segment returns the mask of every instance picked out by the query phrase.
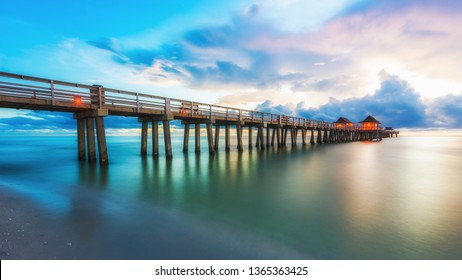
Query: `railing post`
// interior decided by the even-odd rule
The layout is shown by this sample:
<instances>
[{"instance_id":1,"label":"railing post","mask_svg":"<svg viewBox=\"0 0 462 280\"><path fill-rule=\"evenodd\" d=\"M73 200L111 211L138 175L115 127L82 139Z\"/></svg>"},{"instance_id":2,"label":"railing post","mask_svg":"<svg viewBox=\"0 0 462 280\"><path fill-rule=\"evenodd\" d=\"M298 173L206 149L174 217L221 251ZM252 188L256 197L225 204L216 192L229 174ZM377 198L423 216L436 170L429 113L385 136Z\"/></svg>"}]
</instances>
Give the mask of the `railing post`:
<instances>
[{"instance_id":1,"label":"railing post","mask_svg":"<svg viewBox=\"0 0 462 280\"><path fill-rule=\"evenodd\" d=\"M136 107L137 107L136 111L138 114L139 110L139 93L136 93Z\"/></svg>"},{"instance_id":2,"label":"railing post","mask_svg":"<svg viewBox=\"0 0 462 280\"><path fill-rule=\"evenodd\" d=\"M55 103L55 92L54 81L52 80L50 80L51 96L52 104L54 107Z\"/></svg>"},{"instance_id":3,"label":"railing post","mask_svg":"<svg viewBox=\"0 0 462 280\"><path fill-rule=\"evenodd\" d=\"M171 105L170 98L165 98L165 116L170 116L172 115L171 110Z\"/></svg>"},{"instance_id":4,"label":"railing post","mask_svg":"<svg viewBox=\"0 0 462 280\"><path fill-rule=\"evenodd\" d=\"M103 104L103 102L102 97L103 99L101 87L98 87L98 94L99 108L102 108Z\"/></svg>"}]
</instances>

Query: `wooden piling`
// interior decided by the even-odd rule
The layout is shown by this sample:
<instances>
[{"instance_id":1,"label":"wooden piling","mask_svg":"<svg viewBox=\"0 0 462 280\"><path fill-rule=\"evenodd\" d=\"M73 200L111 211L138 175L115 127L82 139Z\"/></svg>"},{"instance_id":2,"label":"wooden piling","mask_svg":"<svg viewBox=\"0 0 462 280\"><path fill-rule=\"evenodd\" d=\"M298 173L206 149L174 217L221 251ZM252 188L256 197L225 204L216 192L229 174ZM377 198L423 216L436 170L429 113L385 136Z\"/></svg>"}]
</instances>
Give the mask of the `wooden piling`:
<instances>
[{"instance_id":1,"label":"wooden piling","mask_svg":"<svg viewBox=\"0 0 462 280\"><path fill-rule=\"evenodd\" d=\"M259 138L260 142L259 140L260 144L260 149L263 150L265 149L265 142L264 129L263 127L259 127L260 133L259 132L260 136L260 140Z\"/></svg>"},{"instance_id":2,"label":"wooden piling","mask_svg":"<svg viewBox=\"0 0 462 280\"><path fill-rule=\"evenodd\" d=\"M305 146L306 144L306 129L304 126L302 129L302 145Z\"/></svg>"},{"instance_id":3,"label":"wooden piling","mask_svg":"<svg viewBox=\"0 0 462 280\"><path fill-rule=\"evenodd\" d=\"M230 152L230 127L229 125L225 125L225 150L226 152Z\"/></svg>"},{"instance_id":4,"label":"wooden piling","mask_svg":"<svg viewBox=\"0 0 462 280\"><path fill-rule=\"evenodd\" d=\"M215 140L214 147L216 152L218 152L219 148L220 126L221 125L217 124L215 126Z\"/></svg>"},{"instance_id":5,"label":"wooden piling","mask_svg":"<svg viewBox=\"0 0 462 280\"><path fill-rule=\"evenodd\" d=\"M274 147L275 138L276 134L276 129L278 128L273 127L272 132L271 142L271 146Z\"/></svg>"},{"instance_id":6,"label":"wooden piling","mask_svg":"<svg viewBox=\"0 0 462 280\"><path fill-rule=\"evenodd\" d=\"M212 123L207 123L206 126L207 135L208 143L209 153L210 155L214 155L214 149L213 136Z\"/></svg>"},{"instance_id":7,"label":"wooden piling","mask_svg":"<svg viewBox=\"0 0 462 280\"><path fill-rule=\"evenodd\" d=\"M96 155L95 136L95 131L94 118L88 118L85 120L86 124L87 146L87 150L89 163L90 162L95 162L96 160Z\"/></svg>"},{"instance_id":8,"label":"wooden piling","mask_svg":"<svg viewBox=\"0 0 462 280\"><path fill-rule=\"evenodd\" d=\"M257 127L257 132L256 143L255 145L257 149L260 147L260 141L261 131L260 127Z\"/></svg>"},{"instance_id":9,"label":"wooden piling","mask_svg":"<svg viewBox=\"0 0 462 280\"><path fill-rule=\"evenodd\" d=\"M147 154L147 145L148 127L148 123L143 121L142 123L141 136L141 155L144 156Z\"/></svg>"},{"instance_id":10,"label":"wooden piling","mask_svg":"<svg viewBox=\"0 0 462 280\"><path fill-rule=\"evenodd\" d=\"M248 132L248 146L249 150L252 150L253 148L253 138L252 127L253 126L249 125Z\"/></svg>"},{"instance_id":11,"label":"wooden piling","mask_svg":"<svg viewBox=\"0 0 462 280\"><path fill-rule=\"evenodd\" d=\"M315 144L314 135L314 129L310 129L311 136L310 137L310 144L314 145Z\"/></svg>"},{"instance_id":12,"label":"wooden piling","mask_svg":"<svg viewBox=\"0 0 462 280\"><path fill-rule=\"evenodd\" d=\"M267 126L266 131L266 147L270 147L270 128L271 127Z\"/></svg>"},{"instance_id":13,"label":"wooden piling","mask_svg":"<svg viewBox=\"0 0 462 280\"><path fill-rule=\"evenodd\" d=\"M152 124L152 156L154 157L158 157L159 153L159 144L158 146L159 141L158 122L159 121L153 121Z\"/></svg>"},{"instance_id":14,"label":"wooden piling","mask_svg":"<svg viewBox=\"0 0 462 280\"><path fill-rule=\"evenodd\" d=\"M189 140L190 124L188 123L186 123L184 127L184 135L183 148L183 152L187 153L189 148Z\"/></svg>"},{"instance_id":15,"label":"wooden piling","mask_svg":"<svg viewBox=\"0 0 462 280\"><path fill-rule=\"evenodd\" d=\"M321 128L318 128L317 131L317 144L321 144L323 143L322 140L322 132Z\"/></svg>"},{"instance_id":16,"label":"wooden piling","mask_svg":"<svg viewBox=\"0 0 462 280\"><path fill-rule=\"evenodd\" d=\"M197 123L195 125L195 152L196 154L200 154L200 125L201 124Z\"/></svg>"},{"instance_id":17,"label":"wooden piling","mask_svg":"<svg viewBox=\"0 0 462 280\"><path fill-rule=\"evenodd\" d=\"M277 127L275 128L276 130L276 139L278 148L280 148L282 146L281 141L282 143L281 138L281 128Z\"/></svg>"},{"instance_id":18,"label":"wooden piling","mask_svg":"<svg viewBox=\"0 0 462 280\"><path fill-rule=\"evenodd\" d=\"M172 158L172 151L171 138L170 123L168 120L164 120L163 123L164 144L165 146L165 154L167 158Z\"/></svg>"},{"instance_id":19,"label":"wooden piling","mask_svg":"<svg viewBox=\"0 0 462 280\"><path fill-rule=\"evenodd\" d=\"M242 134L242 126L243 125L240 124L236 125L237 136L237 140L238 144L237 147L239 152L242 152L243 151Z\"/></svg>"},{"instance_id":20,"label":"wooden piling","mask_svg":"<svg viewBox=\"0 0 462 280\"><path fill-rule=\"evenodd\" d=\"M295 128L292 128L291 126L290 130L291 144L293 146L297 145L295 143Z\"/></svg>"},{"instance_id":21,"label":"wooden piling","mask_svg":"<svg viewBox=\"0 0 462 280\"><path fill-rule=\"evenodd\" d=\"M290 128L283 128L283 135L282 146L286 146L287 139L288 129Z\"/></svg>"},{"instance_id":22,"label":"wooden piling","mask_svg":"<svg viewBox=\"0 0 462 280\"><path fill-rule=\"evenodd\" d=\"M328 136L328 130L326 129L324 129L324 133L323 142L325 143L329 143Z\"/></svg>"},{"instance_id":23,"label":"wooden piling","mask_svg":"<svg viewBox=\"0 0 462 280\"><path fill-rule=\"evenodd\" d=\"M77 126L78 146L78 159L81 160L85 160L86 158L85 139L85 120L83 119L77 119Z\"/></svg>"},{"instance_id":24,"label":"wooden piling","mask_svg":"<svg viewBox=\"0 0 462 280\"><path fill-rule=\"evenodd\" d=\"M108 155L106 142L105 131L104 122L104 118L100 116L99 116L95 118L98 147L100 165L106 165L109 163L108 160Z\"/></svg>"}]
</instances>

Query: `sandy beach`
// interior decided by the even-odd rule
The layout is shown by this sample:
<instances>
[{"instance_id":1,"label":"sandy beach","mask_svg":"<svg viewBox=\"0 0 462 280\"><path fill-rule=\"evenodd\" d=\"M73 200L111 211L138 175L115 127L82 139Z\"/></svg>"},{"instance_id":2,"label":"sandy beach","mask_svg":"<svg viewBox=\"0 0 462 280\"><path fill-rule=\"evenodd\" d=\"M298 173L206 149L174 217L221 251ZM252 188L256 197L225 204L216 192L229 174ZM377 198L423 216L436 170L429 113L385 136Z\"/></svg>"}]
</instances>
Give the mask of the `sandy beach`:
<instances>
[{"instance_id":1,"label":"sandy beach","mask_svg":"<svg viewBox=\"0 0 462 280\"><path fill-rule=\"evenodd\" d=\"M159 209L145 209L146 217L138 217L136 221L128 222L122 217L124 226L120 226L120 221L99 219L101 218L82 220L72 214L62 216L48 213L32 201L5 187L0 185L0 259L156 259L298 259L307 257L285 246L250 235L243 234L225 225L199 221L189 217L179 217L178 213L164 212ZM241 237L236 240L235 236Z\"/></svg>"}]
</instances>

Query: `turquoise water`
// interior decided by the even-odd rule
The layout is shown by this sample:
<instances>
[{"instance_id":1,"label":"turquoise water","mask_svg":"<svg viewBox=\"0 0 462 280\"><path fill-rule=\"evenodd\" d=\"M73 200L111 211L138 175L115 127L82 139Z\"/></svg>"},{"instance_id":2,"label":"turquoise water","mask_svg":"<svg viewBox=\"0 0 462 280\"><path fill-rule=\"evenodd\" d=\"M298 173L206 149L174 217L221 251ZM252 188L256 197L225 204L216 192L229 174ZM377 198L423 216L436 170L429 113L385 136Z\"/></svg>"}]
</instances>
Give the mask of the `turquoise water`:
<instances>
[{"instance_id":1,"label":"turquoise water","mask_svg":"<svg viewBox=\"0 0 462 280\"><path fill-rule=\"evenodd\" d=\"M22 207L34 209L33 226L28 227L27 242L2 241L2 252L11 252L11 258L148 259L277 259L281 258L350 259L462 259L462 173L459 168L462 161L462 137L405 137L386 139L381 142L360 142L265 150L239 153L234 149L229 153L221 151L212 159L208 155L204 138L202 155L182 154L180 136L173 138L174 158L170 162L163 158L141 157L139 137L108 137L109 167L105 168L76 161L76 137L0 137L0 190L26 202Z\"/></svg>"}]
</instances>

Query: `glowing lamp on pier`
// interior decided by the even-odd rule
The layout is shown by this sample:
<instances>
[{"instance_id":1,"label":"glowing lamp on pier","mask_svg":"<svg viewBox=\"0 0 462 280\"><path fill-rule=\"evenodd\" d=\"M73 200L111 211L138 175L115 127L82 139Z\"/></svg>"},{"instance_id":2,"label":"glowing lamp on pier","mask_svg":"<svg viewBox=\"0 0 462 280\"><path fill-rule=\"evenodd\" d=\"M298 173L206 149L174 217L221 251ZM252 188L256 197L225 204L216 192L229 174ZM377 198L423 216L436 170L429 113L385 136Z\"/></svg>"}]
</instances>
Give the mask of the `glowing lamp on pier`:
<instances>
[{"instance_id":1,"label":"glowing lamp on pier","mask_svg":"<svg viewBox=\"0 0 462 280\"><path fill-rule=\"evenodd\" d=\"M73 98L74 104L80 105L81 103L82 105L82 101L81 97L77 96L74 96L74 100Z\"/></svg>"}]
</instances>

